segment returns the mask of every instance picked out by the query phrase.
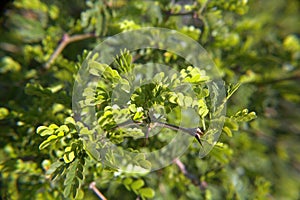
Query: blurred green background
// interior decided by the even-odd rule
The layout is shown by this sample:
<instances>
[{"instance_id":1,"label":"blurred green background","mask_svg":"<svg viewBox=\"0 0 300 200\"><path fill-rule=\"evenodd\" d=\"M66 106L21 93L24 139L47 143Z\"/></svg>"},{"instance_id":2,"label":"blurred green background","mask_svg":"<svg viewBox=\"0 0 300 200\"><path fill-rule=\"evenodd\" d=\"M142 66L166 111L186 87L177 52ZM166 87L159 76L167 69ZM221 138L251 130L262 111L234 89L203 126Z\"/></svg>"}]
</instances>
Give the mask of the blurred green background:
<instances>
[{"instance_id":1,"label":"blurred green background","mask_svg":"<svg viewBox=\"0 0 300 200\"><path fill-rule=\"evenodd\" d=\"M233 0L141 1L112 0L84 1L16 0L6 4L0 18L0 139L0 190L2 199L62 199L63 182L51 182L45 174L49 164L58 159L55 149L39 151L38 146L43 140L35 131L39 125L60 124L71 114L71 96L74 77L82 61L84 49L90 50L105 38L120 32L150 26L163 27L177 30L195 39L206 49L221 71L226 84L239 82L243 84L227 104L227 112L229 116L244 108L255 111L258 117L249 123L243 123L238 126L228 125L231 131L221 135L220 142L224 143L225 147L214 149L209 156L201 160L194 157L191 152L180 159L186 166L188 171L195 175L202 184L200 188L196 186L174 165L143 177L148 186L155 190L155 199L300 199L300 69L300 2L296 0ZM98 199L88 187L89 181L97 180L97 185L109 199L136 199L135 193L122 186L124 177L135 177L130 175L118 178L112 173L101 170L95 166L86 171L86 180L82 187L80 195L92 199ZM51 58L64 36L84 35L88 36L69 43L55 59Z\"/></svg>"}]
</instances>

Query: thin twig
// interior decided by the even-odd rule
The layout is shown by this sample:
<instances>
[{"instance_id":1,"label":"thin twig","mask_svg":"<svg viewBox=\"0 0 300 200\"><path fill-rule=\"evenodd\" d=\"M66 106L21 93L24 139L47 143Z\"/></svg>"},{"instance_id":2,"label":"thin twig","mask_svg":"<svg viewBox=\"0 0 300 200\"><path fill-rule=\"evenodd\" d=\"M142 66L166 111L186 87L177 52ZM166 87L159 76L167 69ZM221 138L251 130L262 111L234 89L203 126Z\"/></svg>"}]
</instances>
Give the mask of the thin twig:
<instances>
[{"instance_id":1,"label":"thin twig","mask_svg":"<svg viewBox=\"0 0 300 200\"><path fill-rule=\"evenodd\" d=\"M107 200L107 198L100 192L96 186L96 184L94 181L90 183L89 188L94 191L95 194L102 200Z\"/></svg>"},{"instance_id":2,"label":"thin twig","mask_svg":"<svg viewBox=\"0 0 300 200\"><path fill-rule=\"evenodd\" d=\"M0 44L0 48L5 51L7 51L13 53L19 53L22 49L19 47L13 44L4 42L1 42Z\"/></svg>"},{"instance_id":3,"label":"thin twig","mask_svg":"<svg viewBox=\"0 0 300 200\"><path fill-rule=\"evenodd\" d=\"M187 133L192 136L196 136L196 134L198 134L202 136L203 134L204 136L204 134L200 128L199 127L195 128L190 128L180 127L175 125L162 122L158 121L157 121L155 122L154 122L156 126L166 127L177 131L179 130Z\"/></svg>"},{"instance_id":4,"label":"thin twig","mask_svg":"<svg viewBox=\"0 0 300 200\"><path fill-rule=\"evenodd\" d=\"M95 34L93 33L85 33L87 34L82 34L70 36L68 34L64 34L60 43L54 52L50 57L46 64L45 62L44 68L47 69L45 70L49 69L51 65L54 61L68 44L74 42L90 38L95 37Z\"/></svg>"},{"instance_id":5,"label":"thin twig","mask_svg":"<svg viewBox=\"0 0 300 200\"><path fill-rule=\"evenodd\" d=\"M172 161L177 165L180 170L187 178L191 180L192 183L196 186L201 186L201 184L199 180L196 176L192 174L187 171L185 165L177 158Z\"/></svg>"},{"instance_id":6,"label":"thin twig","mask_svg":"<svg viewBox=\"0 0 300 200\"><path fill-rule=\"evenodd\" d=\"M184 175L187 174L187 171L184 164L177 158L173 161L177 166L178 166L180 170Z\"/></svg>"},{"instance_id":7,"label":"thin twig","mask_svg":"<svg viewBox=\"0 0 300 200\"><path fill-rule=\"evenodd\" d=\"M161 126L159 127L164 127L177 131L181 131L190 135L196 138L200 145L202 146L201 137L202 135L203 137L204 133L199 127L195 128L190 128L180 127L175 125L162 122L158 121L154 121L152 126L150 127ZM129 121L126 121L117 125L115 128L117 128L134 125L143 125L143 122L136 122L131 120L127 120ZM147 135L145 136L148 136L148 132Z\"/></svg>"},{"instance_id":8,"label":"thin twig","mask_svg":"<svg viewBox=\"0 0 300 200\"><path fill-rule=\"evenodd\" d=\"M168 12L167 15L172 16L179 16L192 15L194 14L194 11L192 11L188 12L176 13Z\"/></svg>"},{"instance_id":9,"label":"thin twig","mask_svg":"<svg viewBox=\"0 0 300 200\"><path fill-rule=\"evenodd\" d=\"M207 6L210 1L211 0L208 0L205 2L204 3L201 7L198 14L201 15L202 15L202 14L204 10Z\"/></svg>"}]
</instances>

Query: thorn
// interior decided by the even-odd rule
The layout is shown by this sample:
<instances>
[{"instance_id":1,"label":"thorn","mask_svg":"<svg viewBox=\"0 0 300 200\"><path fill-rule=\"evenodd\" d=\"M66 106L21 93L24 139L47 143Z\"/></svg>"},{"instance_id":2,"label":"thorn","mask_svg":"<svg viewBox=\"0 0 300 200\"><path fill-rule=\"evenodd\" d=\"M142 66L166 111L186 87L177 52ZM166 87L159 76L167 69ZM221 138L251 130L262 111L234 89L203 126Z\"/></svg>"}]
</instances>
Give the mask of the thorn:
<instances>
[{"instance_id":1,"label":"thorn","mask_svg":"<svg viewBox=\"0 0 300 200\"><path fill-rule=\"evenodd\" d=\"M196 133L200 136L204 135L204 132L199 128L197 128L196 131Z\"/></svg>"},{"instance_id":2,"label":"thorn","mask_svg":"<svg viewBox=\"0 0 300 200\"><path fill-rule=\"evenodd\" d=\"M201 136L204 135L204 132L199 128L196 129L195 137L201 146L203 147L203 145L201 141Z\"/></svg>"},{"instance_id":3,"label":"thorn","mask_svg":"<svg viewBox=\"0 0 300 200\"><path fill-rule=\"evenodd\" d=\"M198 132L195 134L195 137L201 146L203 147L203 145L200 139L200 136Z\"/></svg>"}]
</instances>

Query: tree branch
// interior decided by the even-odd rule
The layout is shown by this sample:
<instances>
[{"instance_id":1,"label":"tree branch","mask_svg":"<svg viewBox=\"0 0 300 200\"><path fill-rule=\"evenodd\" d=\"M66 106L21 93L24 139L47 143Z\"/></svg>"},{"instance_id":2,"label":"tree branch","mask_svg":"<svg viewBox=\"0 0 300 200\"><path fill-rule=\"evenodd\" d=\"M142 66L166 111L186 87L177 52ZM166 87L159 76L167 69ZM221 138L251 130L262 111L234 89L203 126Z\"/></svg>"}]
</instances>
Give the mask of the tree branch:
<instances>
[{"instance_id":1,"label":"tree branch","mask_svg":"<svg viewBox=\"0 0 300 200\"><path fill-rule=\"evenodd\" d=\"M45 62L44 69L49 69L51 65L54 61L68 44L74 42L86 39L95 37L96 35L93 33L85 33L87 34L83 34L70 36L68 34L64 34L60 43L54 52L50 57L46 64Z\"/></svg>"},{"instance_id":2,"label":"tree branch","mask_svg":"<svg viewBox=\"0 0 300 200\"><path fill-rule=\"evenodd\" d=\"M189 128L181 127L171 124L170 124L163 122L158 121L154 121L152 126L148 126L152 128L156 126L164 127L177 131L181 131L190 135L196 138L200 145L202 146L201 137L202 136L205 134L199 127L195 128ZM122 123L118 124L116 124L118 125L114 128L123 127L134 125L142 125L145 123L141 122L140 122L129 120L126 121Z\"/></svg>"},{"instance_id":3,"label":"tree branch","mask_svg":"<svg viewBox=\"0 0 300 200\"><path fill-rule=\"evenodd\" d=\"M193 174L189 173L186 169L185 165L177 158L173 160L173 164L174 163L177 165L180 170L185 176L186 177L191 180L191 182L196 186L200 188L198 189L204 190L206 189L208 185L206 181L200 181L198 177Z\"/></svg>"},{"instance_id":4,"label":"tree branch","mask_svg":"<svg viewBox=\"0 0 300 200\"><path fill-rule=\"evenodd\" d=\"M185 176L186 177L191 180L191 181L194 185L199 187L201 186L201 182L199 180L196 176L192 174L187 171L185 165L177 158L173 160L173 164L174 162L178 167L180 170Z\"/></svg>"},{"instance_id":5,"label":"tree branch","mask_svg":"<svg viewBox=\"0 0 300 200\"><path fill-rule=\"evenodd\" d=\"M201 15L202 15L203 11L205 10L207 6L210 1L211 0L208 0L205 2L204 3L201 7L198 14Z\"/></svg>"},{"instance_id":6,"label":"tree branch","mask_svg":"<svg viewBox=\"0 0 300 200\"><path fill-rule=\"evenodd\" d=\"M17 54L17 53L21 52L21 48L13 44L5 42L0 42L0 47L2 50Z\"/></svg>"},{"instance_id":7,"label":"tree branch","mask_svg":"<svg viewBox=\"0 0 300 200\"><path fill-rule=\"evenodd\" d=\"M96 186L96 184L94 181L90 183L89 188L94 191L95 194L102 200L107 200L107 198L100 192Z\"/></svg>"}]
</instances>

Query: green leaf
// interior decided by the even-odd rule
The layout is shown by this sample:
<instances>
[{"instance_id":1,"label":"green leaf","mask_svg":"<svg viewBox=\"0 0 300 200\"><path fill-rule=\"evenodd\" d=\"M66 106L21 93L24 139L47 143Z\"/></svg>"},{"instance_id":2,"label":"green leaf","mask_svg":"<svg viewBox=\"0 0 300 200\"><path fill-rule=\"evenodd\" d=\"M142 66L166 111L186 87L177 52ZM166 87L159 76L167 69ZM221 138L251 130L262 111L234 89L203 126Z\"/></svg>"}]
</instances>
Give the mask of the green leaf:
<instances>
[{"instance_id":1,"label":"green leaf","mask_svg":"<svg viewBox=\"0 0 300 200\"><path fill-rule=\"evenodd\" d=\"M57 162L52 163L49 168L46 172L47 175L49 175L53 173L60 167L64 164L63 163L59 161L55 161Z\"/></svg>"},{"instance_id":2,"label":"green leaf","mask_svg":"<svg viewBox=\"0 0 300 200\"><path fill-rule=\"evenodd\" d=\"M125 131L124 129L125 133L121 136L126 137L132 137L133 139L137 139L143 137L144 135L144 133L141 129L137 128L127 128Z\"/></svg>"},{"instance_id":3,"label":"green leaf","mask_svg":"<svg viewBox=\"0 0 300 200\"><path fill-rule=\"evenodd\" d=\"M126 189L130 191L131 189L131 187L130 186L133 181L132 178L128 178L128 177L124 179L123 182L123 183L126 188Z\"/></svg>"},{"instance_id":4,"label":"green leaf","mask_svg":"<svg viewBox=\"0 0 300 200\"><path fill-rule=\"evenodd\" d=\"M65 153L63 157L63 158L65 162L66 163L70 163L75 159L75 155L74 151L70 151L72 152Z\"/></svg>"},{"instance_id":5,"label":"green leaf","mask_svg":"<svg viewBox=\"0 0 300 200\"><path fill-rule=\"evenodd\" d=\"M85 194L83 189L80 189L76 192L78 192L76 198L78 200L84 199L85 195L83 194Z\"/></svg>"},{"instance_id":6,"label":"green leaf","mask_svg":"<svg viewBox=\"0 0 300 200\"><path fill-rule=\"evenodd\" d=\"M89 71L92 75L97 76L101 76L106 69L107 68L111 68L106 64L102 64L98 62L94 61L90 61L89 63L90 71Z\"/></svg>"},{"instance_id":7,"label":"green leaf","mask_svg":"<svg viewBox=\"0 0 300 200\"><path fill-rule=\"evenodd\" d=\"M170 103L177 104L177 97L176 93L172 92L168 93L170 94L169 101Z\"/></svg>"},{"instance_id":8,"label":"green leaf","mask_svg":"<svg viewBox=\"0 0 300 200\"><path fill-rule=\"evenodd\" d=\"M230 117L239 122L245 122L250 121L256 118L257 117L255 112L252 112L248 113L248 109L244 109L244 110L238 112L232 117Z\"/></svg>"},{"instance_id":9,"label":"green leaf","mask_svg":"<svg viewBox=\"0 0 300 200\"><path fill-rule=\"evenodd\" d=\"M133 182L132 178L125 178L123 181L124 186L125 185L129 185Z\"/></svg>"},{"instance_id":10,"label":"green leaf","mask_svg":"<svg viewBox=\"0 0 300 200\"><path fill-rule=\"evenodd\" d=\"M64 197L66 198L70 196L71 192L71 185L67 185L64 189Z\"/></svg>"},{"instance_id":11,"label":"green leaf","mask_svg":"<svg viewBox=\"0 0 300 200\"><path fill-rule=\"evenodd\" d=\"M192 97L186 96L185 95L184 102L185 106L187 107L191 107L193 102L193 101Z\"/></svg>"},{"instance_id":12,"label":"green leaf","mask_svg":"<svg viewBox=\"0 0 300 200\"><path fill-rule=\"evenodd\" d=\"M130 111L130 112L134 113L137 112L137 109L135 104L130 104L128 107Z\"/></svg>"},{"instance_id":13,"label":"green leaf","mask_svg":"<svg viewBox=\"0 0 300 200\"><path fill-rule=\"evenodd\" d=\"M237 131L239 128L239 124L235 120L234 118L230 118L226 117L224 125L225 126L229 128L231 130Z\"/></svg>"},{"instance_id":14,"label":"green leaf","mask_svg":"<svg viewBox=\"0 0 300 200\"><path fill-rule=\"evenodd\" d=\"M49 141L50 141L54 140L58 138L57 135L51 135L46 139Z\"/></svg>"},{"instance_id":15,"label":"green leaf","mask_svg":"<svg viewBox=\"0 0 300 200\"><path fill-rule=\"evenodd\" d=\"M177 95L178 99L177 97L177 102L179 106L184 106L184 95L182 93L178 93Z\"/></svg>"},{"instance_id":16,"label":"green leaf","mask_svg":"<svg viewBox=\"0 0 300 200\"><path fill-rule=\"evenodd\" d=\"M84 176L83 178L83 173L81 171L77 171L76 174L76 175L79 179L83 180Z\"/></svg>"},{"instance_id":17,"label":"green leaf","mask_svg":"<svg viewBox=\"0 0 300 200\"><path fill-rule=\"evenodd\" d=\"M63 131L64 133L68 133L70 130L68 126L67 125L64 125L60 126L57 130L56 128L56 132Z\"/></svg>"},{"instance_id":18,"label":"green leaf","mask_svg":"<svg viewBox=\"0 0 300 200\"><path fill-rule=\"evenodd\" d=\"M70 152L68 155L68 159L71 161L73 161L75 157L75 155L74 151Z\"/></svg>"},{"instance_id":19,"label":"green leaf","mask_svg":"<svg viewBox=\"0 0 300 200\"><path fill-rule=\"evenodd\" d=\"M9 115L9 110L7 108L1 107L0 110L0 120L4 119L5 118Z\"/></svg>"},{"instance_id":20,"label":"green leaf","mask_svg":"<svg viewBox=\"0 0 300 200\"><path fill-rule=\"evenodd\" d=\"M61 176L62 176L65 170L65 166L62 164L50 175L52 175L51 180L54 180L56 177Z\"/></svg>"},{"instance_id":21,"label":"green leaf","mask_svg":"<svg viewBox=\"0 0 300 200\"><path fill-rule=\"evenodd\" d=\"M70 117L67 117L65 120L65 124L71 124L75 126L76 126L76 122L75 122L74 118Z\"/></svg>"},{"instance_id":22,"label":"green leaf","mask_svg":"<svg viewBox=\"0 0 300 200\"><path fill-rule=\"evenodd\" d=\"M51 141L47 140L43 141L39 146L39 149L42 150L46 148L46 147L50 145Z\"/></svg>"},{"instance_id":23,"label":"green leaf","mask_svg":"<svg viewBox=\"0 0 300 200\"><path fill-rule=\"evenodd\" d=\"M225 98L229 99L238 89L241 85L241 83L237 83L235 84L229 84L227 91L227 97Z\"/></svg>"},{"instance_id":24,"label":"green leaf","mask_svg":"<svg viewBox=\"0 0 300 200\"><path fill-rule=\"evenodd\" d=\"M49 127L49 129L51 129L55 130L59 128L56 124L51 124Z\"/></svg>"},{"instance_id":25,"label":"green leaf","mask_svg":"<svg viewBox=\"0 0 300 200\"><path fill-rule=\"evenodd\" d=\"M70 164L66 172L66 177L64 183L65 186L72 185L73 185L73 182L76 177L76 172L78 161L78 160L77 158L74 162L70 163Z\"/></svg>"},{"instance_id":26,"label":"green leaf","mask_svg":"<svg viewBox=\"0 0 300 200\"><path fill-rule=\"evenodd\" d=\"M33 95L41 97L50 98L48 97L52 94L51 90L44 88L39 84L33 84L27 83L25 89L25 93L29 95Z\"/></svg>"},{"instance_id":27,"label":"green leaf","mask_svg":"<svg viewBox=\"0 0 300 200\"><path fill-rule=\"evenodd\" d=\"M143 117L144 113L142 112L136 112L133 117L133 121L134 120L138 121L139 120Z\"/></svg>"},{"instance_id":28,"label":"green leaf","mask_svg":"<svg viewBox=\"0 0 300 200\"><path fill-rule=\"evenodd\" d=\"M203 118L209 113L209 109L208 111L207 107L200 107L198 111L199 115Z\"/></svg>"},{"instance_id":29,"label":"green leaf","mask_svg":"<svg viewBox=\"0 0 300 200\"><path fill-rule=\"evenodd\" d=\"M125 79L120 79L121 89L127 93L131 93L130 92L131 87L129 82Z\"/></svg>"},{"instance_id":30,"label":"green leaf","mask_svg":"<svg viewBox=\"0 0 300 200\"><path fill-rule=\"evenodd\" d=\"M225 127L224 125L223 130L226 134L227 136L232 137L232 133L230 129L226 126Z\"/></svg>"},{"instance_id":31,"label":"green leaf","mask_svg":"<svg viewBox=\"0 0 300 200\"><path fill-rule=\"evenodd\" d=\"M94 143L89 142L85 144L84 148L86 152L89 156L90 157L95 160L96 160L96 161L100 159L100 154L98 150L97 149L97 145Z\"/></svg>"},{"instance_id":32,"label":"green leaf","mask_svg":"<svg viewBox=\"0 0 300 200\"><path fill-rule=\"evenodd\" d=\"M137 161L141 160L145 160L146 159L145 154L141 153L140 153L136 155L133 159Z\"/></svg>"},{"instance_id":33,"label":"green leaf","mask_svg":"<svg viewBox=\"0 0 300 200\"><path fill-rule=\"evenodd\" d=\"M3 56L0 62L0 74L4 74L8 72L16 72L20 71L21 67L21 65L12 58L8 56L5 56L4 58Z\"/></svg>"},{"instance_id":34,"label":"green leaf","mask_svg":"<svg viewBox=\"0 0 300 200\"><path fill-rule=\"evenodd\" d=\"M37 42L44 38L46 33L45 29L42 24L43 18L40 14L40 17L38 18L32 18L24 17L23 15L15 14L16 15L11 15L11 21L13 22L12 29L17 35L19 37L23 40L28 43L33 42Z\"/></svg>"},{"instance_id":35,"label":"green leaf","mask_svg":"<svg viewBox=\"0 0 300 200\"><path fill-rule=\"evenodd\" d=\"M83 175L81 171L80 172L78 166L81 166L81 162L79 162L79 159L76 159L75 161L70 164L69 165L68 169L66 172L66 177L64 182L65 188L64 192L65 198L69 197L71 194L73 198L75 198L77 194L80 187L80 180L84 179L83 178Z\"/></svg>"},{"instance_id":36,"label":"green leaf","mask_svg":"<svg viewBox=\"0 0 300 200\"><path fill-rule=\"evenodd\" d=\"M139 192L142 197L149 198L153 198L155 195L155 191L151 188L146 187L148 188L143 188L139 189Z\"/></svg>"},{"instance_id":37,"label":"green leaf","mask_svg":"<svg viewBox=\"0 0 300 200\"><path fill-rule=\"evenodd\" d=\"M63 131L59 131L57 134L57 137L61 137L60 138L64 136L65 135Z\"/></svg>"},{"instance_id":38,"label":"green leaf","mask_svg":"<svg viewBox=\"0 0 300 200\"><path fill-rule=\"evenodd\" d=\"M37 133L38 134L42 136L51 135L55 132L54 131L53 129L50 129L46 126L39 126L36 131Z\"/></svg>"},{"instance_id":39,"label":"green leaf","mask_svg":"<svg viewBox=\"0 0 300 200\"><path fill-rule=\"evenodd\" d=\"M74 178L73 184L72 187L72 197L75 198L77 194L77 192L80 186L79 182L77 178Z\"/></svg>"},{"instance_id":40,"label":"green leaf","mask_svg":"<svg viewBox=\"0 0 300 200\"><path fill-rule=\"evenodd\" d=\"M69 146L65 148L65 152L71 152L72 151L72 147Z\"/></svg>"},{"instance_id":41,"label":"green leaf","mask_svg":"<svg viewBox=\"0 0 300 200\"><path fill-rule=\"evenodd\" d=\"M151 169L152 164L150 164L152 163L146 160L141 160L138 162L140 166L146 169Z\"/></svg>"},{"instance_id":42,"label":"green leaf","mask_svg":"<svg viewBox=\"0 0 300 200\"><path fill-rule=\"evenodd\" d=\"M138 190L139 189L143 186L144 186L144 181L141 179L135 181L131 184L131 188L134 190Z\"/></svg>"},{"instance_id":43,"label":"green leaf","mask_svg":"<svg viewBox=\"0 0 300 200\"><path fill-rule=\"evenodd\" d=\"M125 49L123 52L122 49L119 56L118 54L116 58L115 59L114 66L118 66L115 68L117 68L119 72L123 72L127 73L128 72L132 69L133 65L131 64L132 60L132 57L129 51Z\"/></svg>"}]
</instances>

